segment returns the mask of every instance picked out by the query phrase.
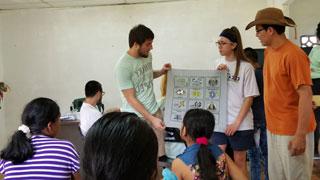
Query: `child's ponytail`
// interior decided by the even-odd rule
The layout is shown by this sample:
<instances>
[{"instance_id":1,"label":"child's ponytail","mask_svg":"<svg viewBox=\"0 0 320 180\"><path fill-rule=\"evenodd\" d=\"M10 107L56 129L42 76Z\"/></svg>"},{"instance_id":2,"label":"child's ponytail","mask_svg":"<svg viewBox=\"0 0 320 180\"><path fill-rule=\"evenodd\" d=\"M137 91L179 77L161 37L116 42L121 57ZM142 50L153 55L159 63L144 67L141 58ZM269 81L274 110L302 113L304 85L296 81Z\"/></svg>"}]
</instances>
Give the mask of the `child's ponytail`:
<instances>
[{"instance_id":1,"label":"child's ponytail","mask_svg":"<svg viewBox=\"0 0 320 180\"><path fill-rule=\"evenodd\" d=\"M0 157L5 160L12 161L13 164L19 164L32 157L34 153L33 146L32 146L30 137L27 132L23 132L23 130L19 130L12 135L11 140L8 144L6 148L1 151L1 153ZM25 126L27 129L28 127L24 125L23 125L18 128L20 129L20 127Z\"/></svg>"},{"instance_id":2,"label":"child's ponytail","mask_svg":"<svg viewBox=\"0 0 320 180\"><path fill-rule=\"evenodd\" d=\"M198 163L200 170L200 179L203 180L212 180L217 179L216 170L216 160L213 156L211 152L208 148L208 139L205 137L201 137L196 139L197 144L200 144L200 148L197 154Z\"/></svg>"}]
</instances>

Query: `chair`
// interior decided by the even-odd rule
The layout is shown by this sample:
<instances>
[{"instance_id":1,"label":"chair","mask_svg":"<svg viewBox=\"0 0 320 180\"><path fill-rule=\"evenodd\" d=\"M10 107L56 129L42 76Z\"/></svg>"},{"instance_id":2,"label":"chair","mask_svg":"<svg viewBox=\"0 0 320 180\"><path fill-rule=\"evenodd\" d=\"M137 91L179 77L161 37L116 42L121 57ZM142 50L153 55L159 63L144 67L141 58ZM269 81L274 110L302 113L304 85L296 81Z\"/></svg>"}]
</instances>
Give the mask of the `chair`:
<instances>
[{"instance_id":1,"label":"chair","mask_svg":"<svg viewBox=\"0 0 320 180\"><path fill-rule=\"evenodd\" d=\"M166 127L165 130L165 146L166 156L170 158L170 159L174 159L185 150L186 146L186 145L180 136L180 130L177 128L170 127Z\"/></svg>"},{"instance_id":2,"label":"chair","mask_svg":"<svg viewBox=\"0 0 320 180\"><path fill-rule=\"evenodd\" d=\"M85 99L86 98L76 98L78 99L74 99L72 103L72 106L70 106L70 110L73 111L80 112L81 107L83 102ZM100 103L97 104L97 106L99 110L99 111L103 113L104 111L104 104L100 102Z\"/></svg>"}]
</instances>

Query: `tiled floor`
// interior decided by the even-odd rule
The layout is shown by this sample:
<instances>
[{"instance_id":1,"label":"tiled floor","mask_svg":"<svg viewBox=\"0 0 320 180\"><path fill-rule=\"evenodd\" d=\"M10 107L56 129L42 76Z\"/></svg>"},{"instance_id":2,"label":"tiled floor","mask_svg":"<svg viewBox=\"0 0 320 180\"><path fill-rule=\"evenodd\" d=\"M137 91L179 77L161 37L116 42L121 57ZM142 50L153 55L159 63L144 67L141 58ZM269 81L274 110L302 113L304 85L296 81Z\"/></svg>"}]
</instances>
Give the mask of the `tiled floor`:
<instances>
[{"instance_id":1,"label":"tiled floor","mask_svg":"<svg viewBox=\"0 0 320 180\"><path fill-rule=\"evenodd\" d=\"M314 163L313 170L312 179L310 180L320 180L320 156L318 156L315 160L314 158ZM264 180L264 175L262 170L261 173L261 180ZM249 163L247 163L248 165L248 170L250 170Z\"/></svg>"}]
</instances>

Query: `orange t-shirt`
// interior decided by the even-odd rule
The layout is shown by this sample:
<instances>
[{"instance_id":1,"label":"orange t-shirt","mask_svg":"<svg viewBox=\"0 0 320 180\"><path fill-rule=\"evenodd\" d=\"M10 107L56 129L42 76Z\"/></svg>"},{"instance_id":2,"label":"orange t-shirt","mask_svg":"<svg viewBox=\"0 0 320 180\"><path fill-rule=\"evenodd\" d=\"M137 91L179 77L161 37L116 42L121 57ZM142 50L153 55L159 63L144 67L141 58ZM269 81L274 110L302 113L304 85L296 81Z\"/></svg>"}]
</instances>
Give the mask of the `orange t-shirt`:
<instances>
[{"instance_id":1,"label":"orange t-shirt","mask_svg":"<svg viewBox=\"0 0 320 180\"><path fill-rule=\"evenodd\" d=\"M273 49L269 47L265 49L264 57L265 57L263 74L264 76L264 98L267 129L274 134L283 135L294 135L298 125L298 110L299 98L297 90L300 85L312 85L309 59L305 53L297 46L288 40L282 46L276 49ZM309 127L309 132L313 132L316 126L314 115L313 112L310 116Z\"/></svg>"}]
</instances>

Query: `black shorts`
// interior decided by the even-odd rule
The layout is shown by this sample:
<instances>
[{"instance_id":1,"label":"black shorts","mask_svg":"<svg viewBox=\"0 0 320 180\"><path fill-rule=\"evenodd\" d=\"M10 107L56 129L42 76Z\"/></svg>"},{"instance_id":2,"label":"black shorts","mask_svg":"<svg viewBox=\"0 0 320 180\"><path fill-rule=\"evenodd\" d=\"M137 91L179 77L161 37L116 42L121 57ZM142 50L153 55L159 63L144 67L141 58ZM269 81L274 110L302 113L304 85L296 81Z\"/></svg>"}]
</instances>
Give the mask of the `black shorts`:
<instances>
[{"instance_id":1,"label":"black shorts","mask_svg":"<svg viewBox=\"0 0 320 180\"><path fill-rule=\"evenodd\" d=\"M232 149L235 151L244 151L249 149L255 145L254 138L254 130L244 130L242 131L236 131L234 135L232 136L228 136L224 133L218 132L214 132L213 135L212 139L214 144L219 145L223 145L230 144Z\"/></svg>"}]
</instances>

